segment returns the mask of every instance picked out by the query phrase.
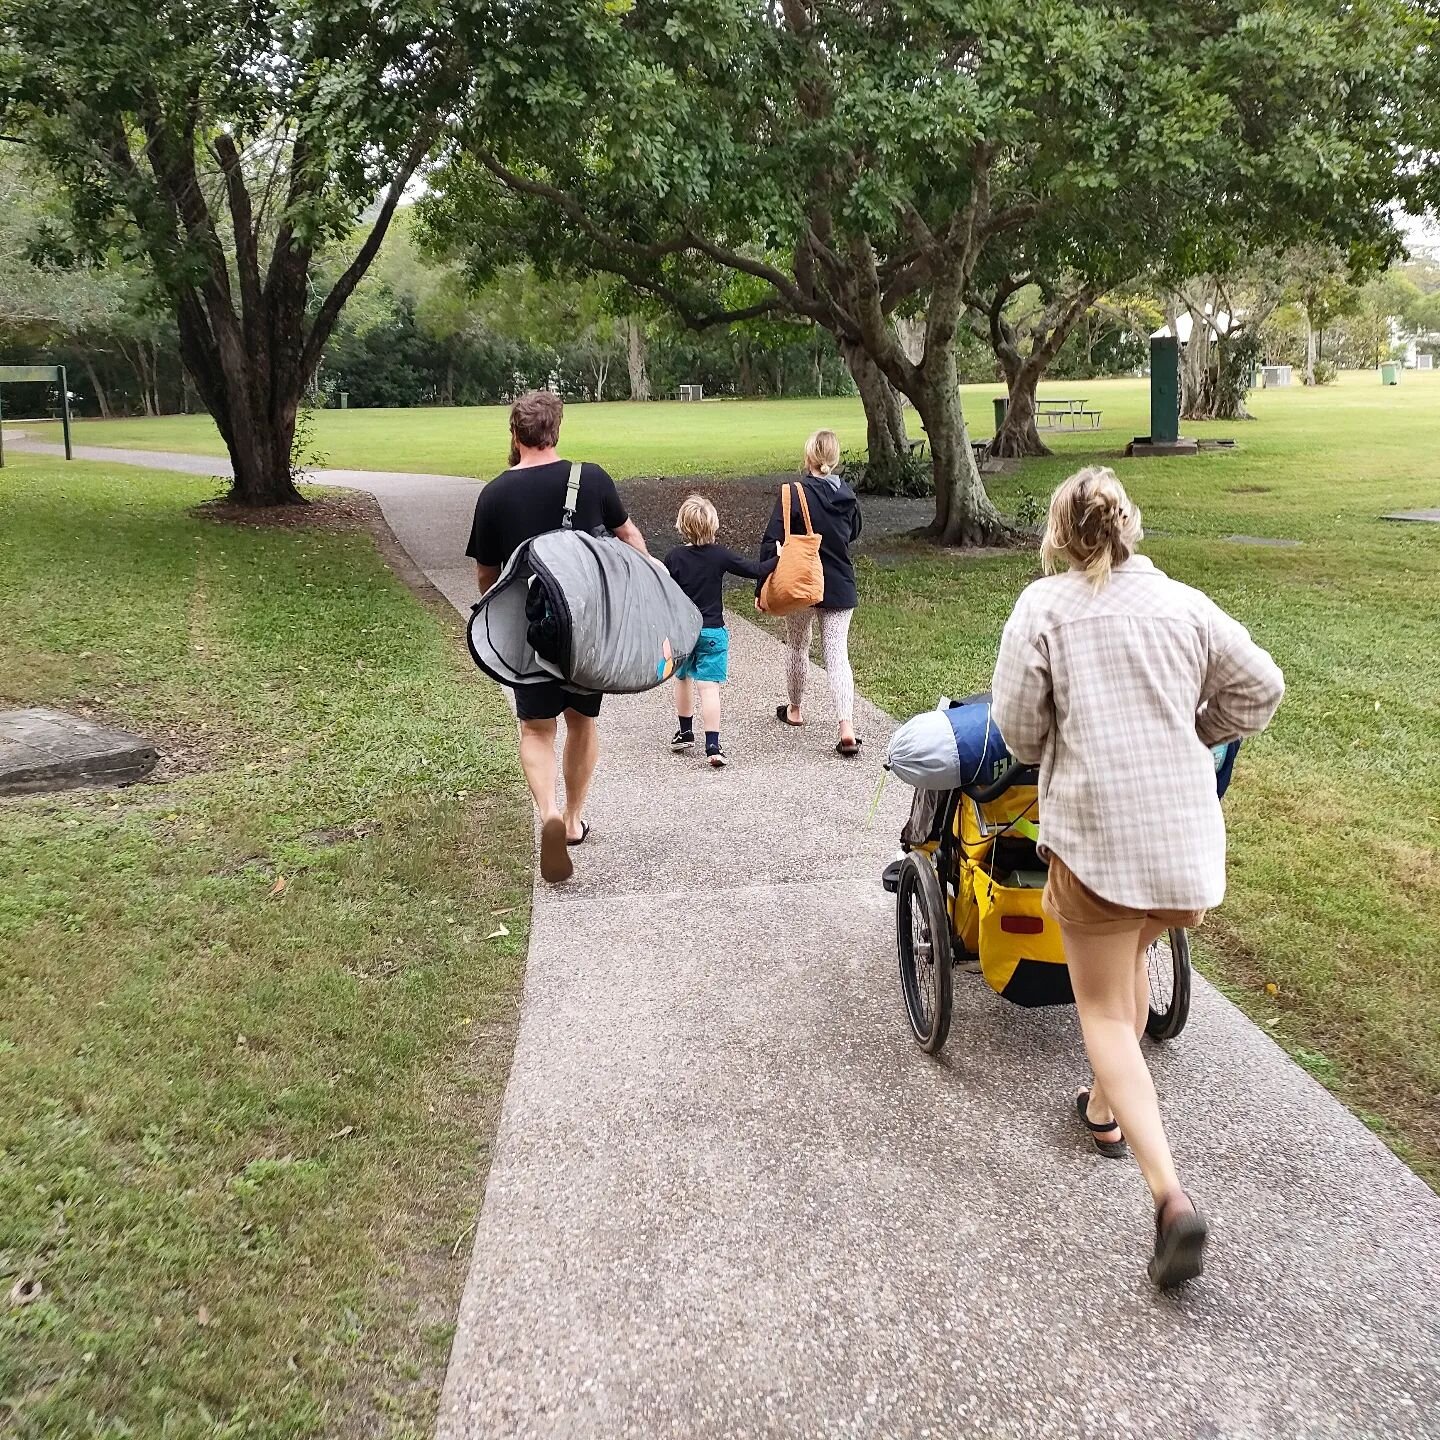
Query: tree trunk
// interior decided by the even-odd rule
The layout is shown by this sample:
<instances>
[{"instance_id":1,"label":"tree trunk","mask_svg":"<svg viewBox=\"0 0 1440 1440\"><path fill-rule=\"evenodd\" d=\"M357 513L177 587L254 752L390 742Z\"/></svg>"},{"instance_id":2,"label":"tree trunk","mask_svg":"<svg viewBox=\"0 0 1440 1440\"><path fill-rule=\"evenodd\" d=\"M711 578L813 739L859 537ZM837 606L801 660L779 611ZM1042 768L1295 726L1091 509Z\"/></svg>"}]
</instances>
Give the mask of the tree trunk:
<instances>
[{"instance_id":1,"label":"tree trunk","mask_svg":"<svg viewBox=\"0 0 1440 1440\"><path fill-rule=\"evenodd\" d=\"M644 403L651 398L648 370L648 351L643 323L638 317L628 315L626 319L627 335L627 358L630 386L630 400Z\"/></svg>"},{"instance_id":2,"label":"tree trunk","mask_svg":"<svg viewBox=\"0 0 1440 1440\"><path fill-rule=\"evenodd\" d=\"M748 345L742 339L735 349L740 395L749 397L756 393L753 369L751 362Z\"/></svg>"},{"instance_id":3,"label":"tree trunk","mask_svg":"<svg viewBox=\"0 0 1440 1440\"><path fill-rule=\"evenodd\" d=\"M246 416L236 425L228 415L224 424L217 422L230 454L234 473L230 498L237 504L256 507L307 503L296 487L291 454L294 439L296 406L291 405L286 416L284 408L277 414L267 417Z\"/></svg>"},{"instance_id":4,"label":"tree trunk","mask_svg":"<svg viewBox=\"0 0 1440 1440\"><path fill-rule=\"evenodd\" d=\"M1304 382L1305 386L1314 386L1316 382L1315 377L1316 351L1316 332L1307 315L1306 328L1306 352Z\"/></svg>"},{"instance_id":5,"label":"tree trunk","mask_svg":"<svg viewBox=\"0 0 1440 1440\"><path fill-rule=\"evenodd\" d=\"M871 462L888 460L908 453L908 439L900 395L860 345L842 340L840 345L842 356L856 384L866 416L867 434L867 456Z\"/></svg>"},{"instance_id":6,"label":"tree trunk","mask_svg":"<svg viewBox=\"0 0 1440 1440\"><path fill-rule=\"evenodd\" d=\"M152 341L150 349L149 370L152 395L153 413L157 416L165 414L161 382L161 355L158 341Z\"/></svg>"},{"instance_id":7,"label":"tree trunk","mask_svg":"<svg viewBox=\"0 0 1440 1440\"><path fill-rule=\"evenodd\" d=\"M1049 456L1053 453L1040 437L1036 422L1036 392L1044 367L1032 357L1018 363L1001 356L1001 364L1006 380L1008 397L1005 420L990 442L990 454L995 457L1016 458L1038 456Z\"/></svg>"},{"instance_id":8,"label":"tree trunk","mask_svg":"<svg viewBox=\"0 0 1440 1440\"><path fill-rule=\"evenodd\" d=\"M101 419L110 419L112 414L107 395L93 362L90 352L87 350L82 352L82 362L96 399Z\"/></svg>"},{"instance_id":9,"label":"tree trunk","mask_svg":"<svg viewBox=\"0 0 1440 1440\"><path fill-rule=\"evenodd\" d=\"M936 514L928 532L943 545L978 546L1002 544L1013 538L1014 531L988 497L975 462L960 396L952 346L937 362L932 356L920 367L918 388L910 397L921 417L930 442L936 490Z\"/></svg>"}]
</instances>

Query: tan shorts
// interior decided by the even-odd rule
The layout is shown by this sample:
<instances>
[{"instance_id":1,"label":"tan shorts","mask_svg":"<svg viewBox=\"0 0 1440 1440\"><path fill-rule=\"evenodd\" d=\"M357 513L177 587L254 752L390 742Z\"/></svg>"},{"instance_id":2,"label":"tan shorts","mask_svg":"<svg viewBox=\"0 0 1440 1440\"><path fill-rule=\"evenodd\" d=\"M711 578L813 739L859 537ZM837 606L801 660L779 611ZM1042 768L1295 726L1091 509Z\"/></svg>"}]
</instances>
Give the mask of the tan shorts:
<instances>
[{"instance_id":1,"label":"tan shorts","mask_svg":"<svg viewBox=\"0 0 1440 1440\"><path fill-rule=\"evenodd\" d=\"M1148 922L1157 923L1167 928L1196 928L1205 918L1205 910L1146 910L1123 906L1104 899L1085 886L1059 858L1052 855L1049 861L1048 874L1042 902L1044 910L1064 927L1093 934L1113 934L1138 928Z\"/></svg>"}]
</instances>

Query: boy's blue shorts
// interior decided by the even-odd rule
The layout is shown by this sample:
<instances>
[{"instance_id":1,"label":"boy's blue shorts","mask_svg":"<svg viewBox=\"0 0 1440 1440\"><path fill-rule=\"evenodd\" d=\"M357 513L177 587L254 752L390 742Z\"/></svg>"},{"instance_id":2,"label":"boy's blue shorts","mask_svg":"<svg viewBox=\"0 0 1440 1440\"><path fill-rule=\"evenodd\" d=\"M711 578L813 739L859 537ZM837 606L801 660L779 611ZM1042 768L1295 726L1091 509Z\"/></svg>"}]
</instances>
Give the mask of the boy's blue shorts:
<instances>
[{"instance_id":1,"label":"boy's blue shorts","mask_svg":"<svg viewBox=\"0 0 1440 1440\"><path fill-rule=\"evenodd\" d=\"M690 679L707 682L724 683L728 677L728 631L725 626L702 628L695 650L687 660L675 671L676 679Z\"/></svg>"}]
</instances>

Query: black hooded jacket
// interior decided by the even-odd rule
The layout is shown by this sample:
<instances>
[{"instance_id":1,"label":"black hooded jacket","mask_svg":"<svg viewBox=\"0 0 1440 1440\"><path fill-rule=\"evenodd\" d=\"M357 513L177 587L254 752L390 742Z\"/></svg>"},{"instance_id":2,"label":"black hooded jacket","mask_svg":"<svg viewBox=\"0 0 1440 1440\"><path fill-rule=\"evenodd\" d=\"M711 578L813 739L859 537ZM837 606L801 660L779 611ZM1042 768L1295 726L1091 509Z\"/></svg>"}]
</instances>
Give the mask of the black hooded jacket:
<instances>
[{"instance_id":1,"label":"black hooded jacket","mask_svg":"<svg viewBox=\"0 0 1440 1440\"><path fill-rule=\"evenodd\" d=\"M820 554L824 575L824 594L820 608L838 610L854 609L859 601L850 547L861 533L862 519L856 495L848 484L837 477L818 477L806 474L802 481L813 527L822 538ZM784 534L779 494L760 546L761 562L772 559ZM791 503L791 531L804 533L804 521L792 482Z\"/></svg>"}]
</instances>

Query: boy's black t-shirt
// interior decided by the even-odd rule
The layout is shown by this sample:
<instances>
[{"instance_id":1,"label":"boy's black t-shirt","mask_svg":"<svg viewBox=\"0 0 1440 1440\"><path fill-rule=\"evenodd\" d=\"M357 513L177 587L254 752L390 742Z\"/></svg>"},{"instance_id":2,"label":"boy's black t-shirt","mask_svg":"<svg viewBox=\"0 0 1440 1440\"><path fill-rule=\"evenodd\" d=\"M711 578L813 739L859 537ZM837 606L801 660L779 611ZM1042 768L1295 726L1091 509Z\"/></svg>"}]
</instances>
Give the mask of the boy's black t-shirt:
<instances>
[{"instance_id":1,"label":"boy's black t-shirt","mask_svg":"<svg viewBox=\"0 0 1440 1440\"><path fill-rule=\"evenodd\" d=\"M776 561L757 562L740 555L723 545L713 543L705 545L682 545L671 550L663 559L666 569L682 590L701 611L704 627L721 629L725 625L722 596L723 576L728 573L751 580L760 580L775 568Z\"/></svg>"},{"instance_id":2,"label":"boy's black t-shirt","mask_svg":"<svg viewBox=\"0 0 1440 1440\"><path fill-rule=\"evenodd\" d=\"M465 554L485 566L501 567L524 541L560 527L571 462L563 459L546 465L507 470L485 485L477 498L469 543ZM629 517L611 476L597 464L583 463L573 528L588 533L602 527L614 533Z\"/></svg>"}]
</instances>

